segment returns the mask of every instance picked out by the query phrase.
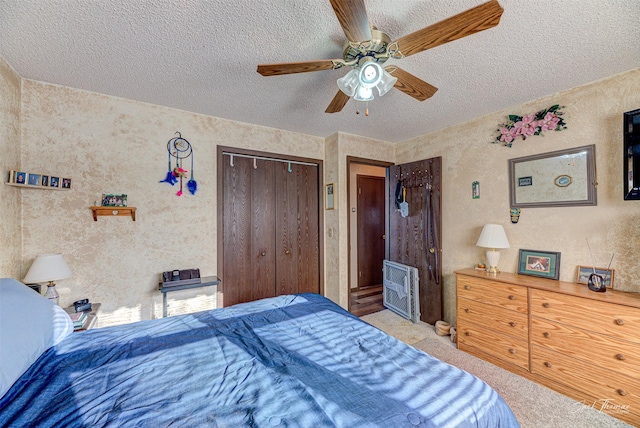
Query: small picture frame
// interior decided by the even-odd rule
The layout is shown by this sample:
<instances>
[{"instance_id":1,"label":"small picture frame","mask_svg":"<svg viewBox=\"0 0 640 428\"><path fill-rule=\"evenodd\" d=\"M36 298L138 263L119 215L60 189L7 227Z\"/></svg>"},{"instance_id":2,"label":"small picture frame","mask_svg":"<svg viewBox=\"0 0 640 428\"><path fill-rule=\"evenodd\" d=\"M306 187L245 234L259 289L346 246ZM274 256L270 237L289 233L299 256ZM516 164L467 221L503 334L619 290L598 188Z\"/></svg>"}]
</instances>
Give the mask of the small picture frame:
<instances>
[{"instance_id":1,"label":"small picture frame","mask_svg":"<svg viewBox=\"0 0 640 428\"><path fill-rule=\"evenodd\" d=\"M25 172L17 172L16 174L16 178L15 183L20 184L26 184L27 182L27 173Z\"/></svg>"},{"instance_id":2,"label":"small picture frame","mask_svg":"<svg viewBox=\"0 0 640 428\"><path fill-rule=\"evenodd\" d=\"M71 187L71 179L69 178L63 178L62 181L62 185L61 187L65 189L70 189Z\"/></svg>"},{"instance_id":3,"label":"small picture frame","mask_svg":"<svg viewBox=\"0 0 640 428\"><path fill-rule=\"evenodd\" d=\"M531 176L527 176L525 177L519 177L518 180L518 185L519 187L532 186L533 184L533 177Z\"/></svg>"},{"instance_id":4,"label":"small picture frame","mask_svg":"<svg viewBox=\"0 0 640 428\"><path fill-rule=\"evenodd\" d=\"M59 177L55 177L51 176L49 182L49 186L55 188L59 188L60 186L60 181Z\"/></svg>"},{"instance_id":5,"label":"small picture frame","mask_svg":"<svg viewBox=\"0 0 640 428\"><path fill-rule=\"evenodd\" d=\"M560 262L561 254L562 253L556 252L519 249L518 268L518 274L528 275L557 280L559 279Z\"/></svg>"},{"instance_id":6,"label":"small picture frame","mask_svg":"<svg viewBox=\"0 0 640 428\"><path fill-rule=\"evenodd\" d=\"M326 185L325 194L325 209L327 210L331 210L335 209L335 190L334 183L330 183Z\"/></svg>"},{"instance_id":7,"label":"small picture frame","mask_svg":"<svg viewBox=\"0 0 640 428\"><path fill-rule=\"evenodd\" d=\"M127 206L127 194L102 194L102 206L125 207Z\"/></svg>"},{"instance_id":8,"label":"small picture frame","mask_svg":"<svg viewBox=\"0 0 640 428\"><path fill-rule=\"evenodd\" d=\"M587 266L577 266L577 274L576 283L588 285L589 276L594 273L598 274L603 278L604 282L606 288L613 288L614 274L614 270L610 269Z\"/></svg>"},{"instance_id":9,"label":"small picture frame","mask_svg":"<svg viewBox=\"0 0 640 428\"><path fill-rule=\"evenodd\" d=\"M42 175L40 185L44 187L48 187L49 185L49 176L47 175Z\"/></svg>"},{"instance_id":10,"label":"small picture frame","mask_svg":"<svg viewBox=\"0 0 640 428\"><path fill-rule=\"evenodd\" d=\"M28 184L32 186L39 186L40 184L41 176L40 174L30 173L28 175Z\"/></svg>"}]
</instances>

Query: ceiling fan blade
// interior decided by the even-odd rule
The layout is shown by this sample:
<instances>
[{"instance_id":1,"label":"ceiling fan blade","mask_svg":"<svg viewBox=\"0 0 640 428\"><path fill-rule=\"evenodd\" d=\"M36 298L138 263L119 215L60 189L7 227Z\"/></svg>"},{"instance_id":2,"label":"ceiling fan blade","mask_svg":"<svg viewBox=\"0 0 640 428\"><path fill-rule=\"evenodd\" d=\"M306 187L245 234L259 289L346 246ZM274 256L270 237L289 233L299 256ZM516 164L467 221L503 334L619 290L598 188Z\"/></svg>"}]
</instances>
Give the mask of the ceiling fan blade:
<instances>
[{"instance_id":1,"label":"ceiling fan blade","mask_svg":"<svg viewBox=\"0 0 640 428\"><path fill-rule=\"evenodd\" d=\"M340 112L344 107L350 98L349 96L345 94L340 90L339 90L325 111L325 113L333 113Z\"/></svg>"},{"instance_id":2,"label":"ceiling fan blade","mask_svg":"<svg viewBox=\"0 0 640 428\"><path fill-rule=\"evenodd\" d=\"M347 39L352 42L362 42L372 40L371 30L366 11L364 0L329 0Z\"/></svg>"},{"instance_id":3,"label":"ceiling fan blade","mask_svg":"<svg viewBox=\"0 0 640 428\"><path fill-rule=\"evenodd\" d=\"M257 70L261 75L266 76L282 75L289 74L328 70L342 67L344 60L317 60L315 61L298 62L288 63L264 64L258 65Z\"/></svg>"},{"instance_id":4,"label":"ceiling fan blade","mask_svg":"<svg viewBox=\"0 0 640 428\"><path fill-rule=\"evenodd\" d=\"M409 73L402 69L392 66L385 69L385 70L398 79L395 84L394 87L420 101L424 101L434 95L438 88L437 88Z\"/></svg>"},{"instance_id":5,"label":"ceiling fan blade","mask_svg":"<svg viewBox=\"0 0 640 428\"><path fill-rule=\"evenodd\" d=\"M503 10L497 0L492 0L432 25L400 38L396 41L398 49L402 56L406 57L423 51L467 36L493 27L499 23Z\"/></svg>"}]
</instances>

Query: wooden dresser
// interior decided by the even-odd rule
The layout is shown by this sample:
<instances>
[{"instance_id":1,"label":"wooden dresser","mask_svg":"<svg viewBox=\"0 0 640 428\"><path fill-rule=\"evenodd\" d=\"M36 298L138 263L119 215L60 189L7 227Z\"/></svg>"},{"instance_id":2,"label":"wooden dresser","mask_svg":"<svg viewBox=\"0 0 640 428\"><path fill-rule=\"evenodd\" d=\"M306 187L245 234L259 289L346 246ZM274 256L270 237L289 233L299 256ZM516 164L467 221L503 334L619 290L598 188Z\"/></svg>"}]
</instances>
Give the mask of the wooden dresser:
<instances>
[{"instance_id":1,"label":"wooden dresser","mask_svg":"<svg viewBox=\"0 0 640 428\"><path fill-rule=\"evenodd\" d=\"M546 386L606 413L632 424L640 426L640 293L626 293L609 289L605 294L591 291L584 285L508 273L490 274L474 268L456 271L457 285L457 318L458 348L508 370Z\"/></svg>"}]
</instances>

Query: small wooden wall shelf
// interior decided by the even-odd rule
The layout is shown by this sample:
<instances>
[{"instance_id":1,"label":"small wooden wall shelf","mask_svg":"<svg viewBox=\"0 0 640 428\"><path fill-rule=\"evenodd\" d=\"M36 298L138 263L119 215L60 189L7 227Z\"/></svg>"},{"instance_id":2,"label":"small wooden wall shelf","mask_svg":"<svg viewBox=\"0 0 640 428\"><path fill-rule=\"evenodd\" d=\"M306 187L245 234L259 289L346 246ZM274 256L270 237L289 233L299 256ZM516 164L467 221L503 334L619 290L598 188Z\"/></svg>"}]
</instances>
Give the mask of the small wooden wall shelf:
<instances>
[{"instance_id":1,"label":"small wooden wall shelf","mask_svg":"<svg viewBox=\"0 0 640 428\"><path fill-rule=\"evenodd\" d=\"M34 189L47 190L66 191L71 190L68 188L54 187L50 187L35 185L23 184L17 183L5 182L5 185L22 188Z\"/></svg>"},{"instance_id":2,"label":"small wooden wall shelf","mask_svg":"<svg viewBox=\"0 0 640 428\"><path fill-rule=\"evenodd\" d=\"M97 216L130 216L134 222L137 219L135 218L136 208L134 207L121 207L99 206L90 206L93 214L94 221L97 221Z\"/></svg>"}]
</instances>

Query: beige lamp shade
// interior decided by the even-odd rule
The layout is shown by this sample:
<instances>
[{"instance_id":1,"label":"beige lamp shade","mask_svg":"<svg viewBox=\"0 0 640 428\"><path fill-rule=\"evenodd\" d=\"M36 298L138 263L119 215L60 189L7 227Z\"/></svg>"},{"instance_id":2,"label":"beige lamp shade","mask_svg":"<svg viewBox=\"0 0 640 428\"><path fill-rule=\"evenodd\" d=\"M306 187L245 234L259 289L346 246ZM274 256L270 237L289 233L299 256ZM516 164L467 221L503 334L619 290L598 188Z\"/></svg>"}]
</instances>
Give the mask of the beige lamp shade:
<instances>
[{"instance_id":1,"label":"beige lamp shade","mask_svg":"<svg viewBox=\"0 0 640 428\"><path fill-rule=\"evenodd\" d=\"M477 242L476 246L490 249L486 252L487 264L487 272L494 273L498 273L499 271L497 267L500 257L500 253L494 249L503 248L509 248L510 246L506 234L502 225L494 224L486 224L483 229Z\"/></svg>"},{"instance_id":2,"label":"beige lamp shade","mask_svg":"<svg viewBox=\"0 0 640 428\"><path fill-rule=\"evenodd\" d=\"M37 256L24 279L24 283L35 283L48 282L48 288L44 296L50 300L56 305L59 301L59 295L55 288L54 281L68 278L72 276L72 272L61 254L42 254Z\"/></svg>"},{"instance_id":3,"label":"beige lamp shade","mask_svg":"<svg viewBox=\"0 0 640 428\"><path fill-rule=\"evenodd\" d=\"M24 283L33 283L50 282L69 278L73 275L62 254L42 254L37 256L24 279Z\"/></svg>"}]
</instances>

